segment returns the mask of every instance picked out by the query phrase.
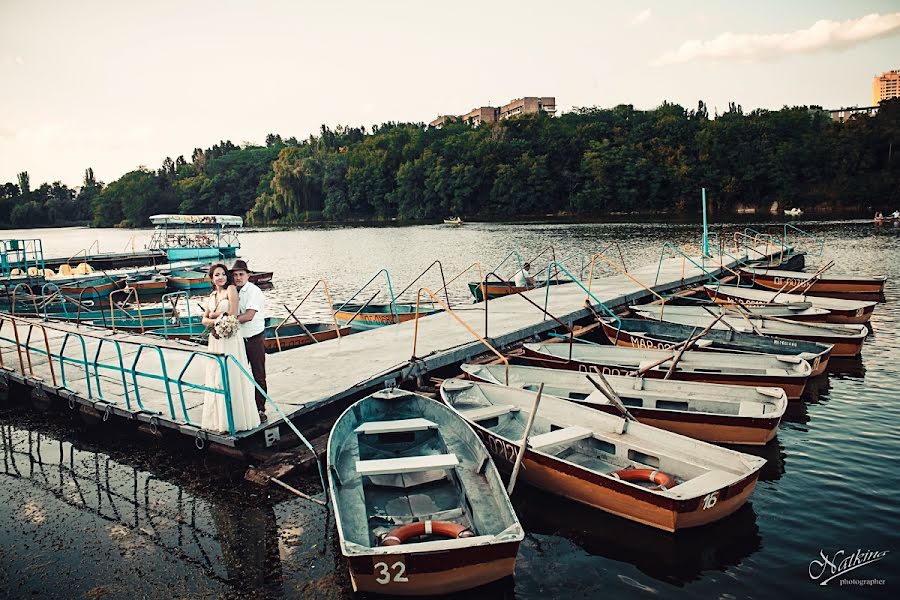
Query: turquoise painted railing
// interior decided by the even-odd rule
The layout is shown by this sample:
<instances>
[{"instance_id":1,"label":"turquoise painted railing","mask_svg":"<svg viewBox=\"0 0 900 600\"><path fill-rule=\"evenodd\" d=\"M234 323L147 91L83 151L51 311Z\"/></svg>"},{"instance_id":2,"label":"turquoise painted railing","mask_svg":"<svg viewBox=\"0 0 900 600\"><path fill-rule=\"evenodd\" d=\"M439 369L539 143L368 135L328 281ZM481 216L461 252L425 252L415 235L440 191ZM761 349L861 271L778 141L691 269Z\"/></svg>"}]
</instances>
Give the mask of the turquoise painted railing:
<instances>
[{"instance_id":1,"label":"turquoise painted railing","mask_svg":"<svg viewBox=\"0 0 900 600\"><path fill-rule=\"evenodd\" d=\"M789 243L789 233L794 232L796 237L809 240L819 247L814 251L806 250L806 254L810 256L820 256L824 253L825 239L815 236L804 230L790 223L785 223L783 233L783 244L789 256L798 252L796 243L793 244Z\"/></svg>"},{"instance_id":2,"label":"turquoise painted railing","mask_svg":"<svg viewBox=\"0 0 900 600\"><path fill-rule=\"evenodd\" d=\"M48 291L53 290L53 293L60 298L62 305L63 313L67 319L69 315L68 311L69 303L63 295L58 285L52 282L47 282L41 286L41 297L46 300L49 296ZM43 318L47 321L48 315L45 304Z\"/></svg>"},{"instance_id":3,"label":"turquoise painted railing","mask_svg":"<svg viewBox=\"0 0 900 600\"><path fill-rule=\"evenodd\" d=\"M377 272L360 288L346 301L334 311L336 312L340 311L351 302L383 272L386 278L390 297L390 304L391 314L393 318L399 321L394 306L395 308L396 299L394 294L390 276L387 269L383 268Z\"/></svg>"},{"instance_id":4,"label":"turquoise painted railing","mask_svg":"<svg viewBox=\"0 0 900 600\"><path fill-rule=\"evenodd\" d=\"M489 272L494 274L503 279L498 273L500 269L510 258L515 257L520 271L523 267L523 261L517 250L513 250L493 269Z\"/></svg>"},{"instance_id":5,"label":"turquoise painted railing","mask_svg":"<svg viewBox=\"0 0 900 600\"><path fill-rule=\"evenodd\" d=\"M661 267L666 255L666 249L669 248L682 256L683 260L686 260L701 270L710 278L718 284L720 279L705 267L707 257L701 257L702 265L697 263L694 259L675 245L669 242L665 242L663 245L658 266L657 274L655 279L654 286L658 284Z\"/></svg>"},{"instance_id":6,"label":"turquoise painted railing","mask_svg":"<svg viewBox=\"0 0 900 600\"><path fill-rule=\"evenodd\" d=\"M548 313L548 309L550 289L549 280L551 267L554 266L567 275L573 283L580 287L595 304L600 307L616 321L621 326L621 320L611 309L583 285L582 281L577 279L567 270L565 266L557 262L553 262L547 265L548 282L545 286L544 320L546 320Z\"/></svg>"}]
</instances>

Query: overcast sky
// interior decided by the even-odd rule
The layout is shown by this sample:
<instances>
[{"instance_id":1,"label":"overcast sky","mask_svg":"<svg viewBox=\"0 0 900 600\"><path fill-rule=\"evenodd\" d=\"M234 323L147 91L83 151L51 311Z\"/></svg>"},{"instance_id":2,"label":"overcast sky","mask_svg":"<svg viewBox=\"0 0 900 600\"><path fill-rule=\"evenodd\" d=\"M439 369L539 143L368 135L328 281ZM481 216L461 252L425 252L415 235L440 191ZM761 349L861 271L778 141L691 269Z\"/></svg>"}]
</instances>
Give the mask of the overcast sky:
<instances>
[{"instance_id":1,"label":"overcast sky","mask_svg":"<svg viewBox=\"0 0 900 600\"><path fill-rule=\"evenodd\" d=\"M562 112L577 106L610 107L624 102L646 110L669 100L693 109L702 98L712 112L735 100L747 110L788 105L869 106L873 75L900 67L900 1L812 1L785 0L744 3L713 1L623 3L609 1L479 2L379 1L186 1L150 0L86 1L0 0L0 182L15 181L17 172L28 170L33 187L53 179L77 186L89 167L106 183L141 165L156 169L166 156L190 155L194 147L208 147L220 141L262 143L268 132L304 138L324 125L371 125L389 121L429 122L439 114L460 114L480 105L498 106L521 96L555 96Z\"/></svg>"}]
</instances>

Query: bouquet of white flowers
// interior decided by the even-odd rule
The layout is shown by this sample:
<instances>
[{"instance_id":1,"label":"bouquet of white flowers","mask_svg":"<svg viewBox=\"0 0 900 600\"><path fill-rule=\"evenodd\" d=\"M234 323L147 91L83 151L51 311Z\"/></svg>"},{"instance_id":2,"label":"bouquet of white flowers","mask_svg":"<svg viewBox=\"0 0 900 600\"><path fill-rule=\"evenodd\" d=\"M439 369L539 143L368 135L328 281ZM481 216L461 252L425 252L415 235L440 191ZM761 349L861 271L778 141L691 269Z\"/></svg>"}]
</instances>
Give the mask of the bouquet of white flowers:
<instances>
[{"instance_id":1,"label":"bouquet of white flowers","mask_svg":"<svg viewBox=\"0 0 900 600\"><path fill-rule=\"evenodd\" d=\"M228 314L223 314L216 319L214 326L214 332L221 338L229 338L236 334L240 327L240 325L236 317Z\"/></svg>"}]
</instances>

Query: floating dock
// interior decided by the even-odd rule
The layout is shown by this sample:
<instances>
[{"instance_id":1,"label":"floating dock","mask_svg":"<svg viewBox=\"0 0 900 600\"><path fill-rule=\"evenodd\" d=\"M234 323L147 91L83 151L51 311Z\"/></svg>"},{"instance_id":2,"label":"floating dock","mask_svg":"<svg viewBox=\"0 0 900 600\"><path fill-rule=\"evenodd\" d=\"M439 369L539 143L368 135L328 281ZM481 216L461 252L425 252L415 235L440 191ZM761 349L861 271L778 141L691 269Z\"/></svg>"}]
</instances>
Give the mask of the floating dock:
<instances>
[{"instance_id":1,"label":"floating dock","mask_svg":"<svg viewBox=\"0 0 900 600\"><path fill-rule=\"evenodd\" d=\"M0 399L15 385L25 386L35 404L49 403L55 398L104 422L119 420L136 422L154 434L175 433L193 438L200 449L210 443L245 451L297 443L298 428L308 431L318 422L337 415L349 402L381 387L400 384L491 351L484 342L501 349L561 327L559 320L569 326L598 312L609 311L727 275L746 259L723 256L709 258L681 255L622 274L534 289L524 294L533 304L515 294L398 324L267 356L268 421L254 430L217 433L203 429L200 416L207 392L228 399L228 376L220 389L206 386L207 369L228 370L228 365L237 364L231 356L210 354L200 345L70 324L0 314ZM750 250L752 261L783 253L770 247ZM423 290L420 301L430 306L431 298ZM252 378L249 372L238 365L242 377Z\"/></svg>"}]
</instances>

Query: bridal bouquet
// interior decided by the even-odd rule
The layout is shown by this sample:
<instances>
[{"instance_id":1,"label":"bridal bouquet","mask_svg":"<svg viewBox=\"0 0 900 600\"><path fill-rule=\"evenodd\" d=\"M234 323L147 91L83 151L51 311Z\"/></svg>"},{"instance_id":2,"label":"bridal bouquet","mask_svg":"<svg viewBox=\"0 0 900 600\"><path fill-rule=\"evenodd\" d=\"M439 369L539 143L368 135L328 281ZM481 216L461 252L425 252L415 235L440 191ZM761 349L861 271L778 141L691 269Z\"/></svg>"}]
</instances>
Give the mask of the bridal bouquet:
<instances>
[{"instance_id":1,"label":"bridal bouquet","mask_svg":"<svg viewBox=\"0 0 900 600\"><path fill-rule=\"evenodd\" d=\"M216 319L214 326L215 333L221 338L229 338L235 335L240 328L240 325L236 317L227 314L223 314Z\"/></svg>"}]
</instances>

